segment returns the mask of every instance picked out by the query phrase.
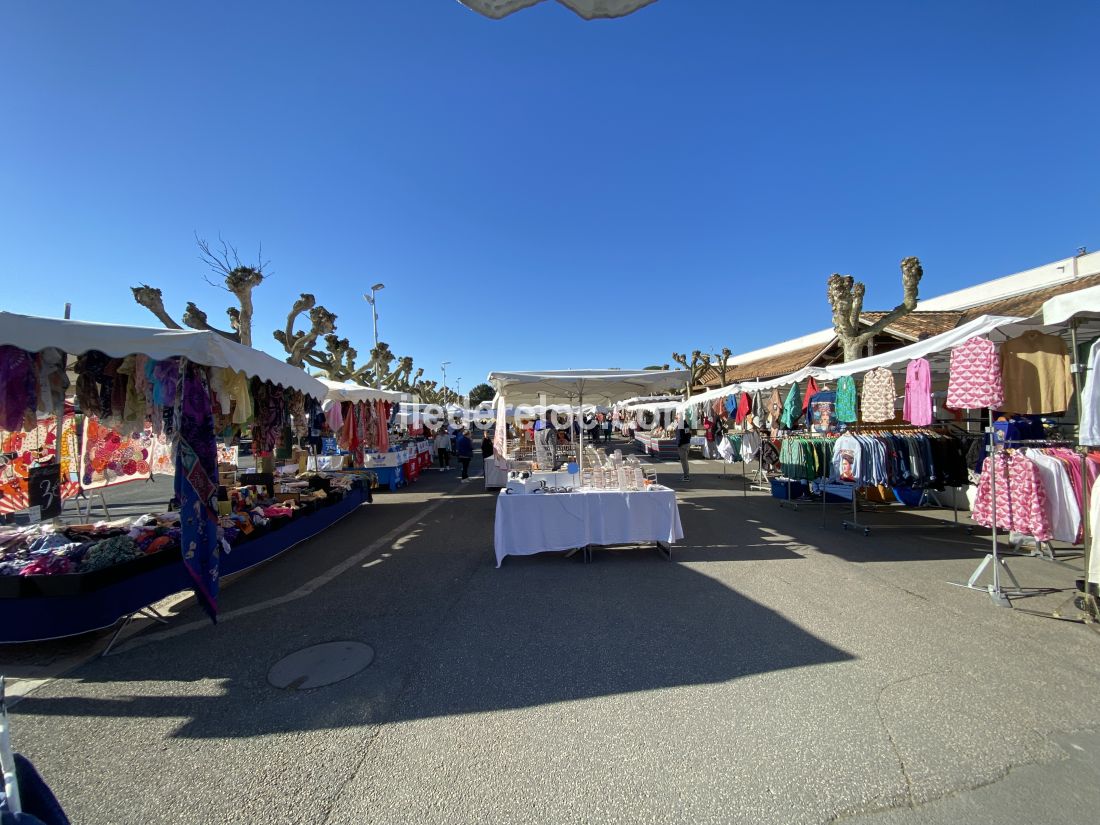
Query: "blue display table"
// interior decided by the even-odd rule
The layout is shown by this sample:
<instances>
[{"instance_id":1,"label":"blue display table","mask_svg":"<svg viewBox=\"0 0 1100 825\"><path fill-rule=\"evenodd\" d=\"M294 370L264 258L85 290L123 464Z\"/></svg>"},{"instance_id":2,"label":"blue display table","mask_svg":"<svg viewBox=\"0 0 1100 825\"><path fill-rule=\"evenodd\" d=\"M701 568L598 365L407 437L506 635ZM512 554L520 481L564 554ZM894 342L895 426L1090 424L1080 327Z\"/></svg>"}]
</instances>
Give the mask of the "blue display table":
<instances>
[{"instance_id":1,"label":"blue display table","mask_svg":"<svg viewBox=\"0 0 1100 825\"><path fill-rule=\"evenodd\" d=\"M177 592L190 589L191 581L178 558L89 591L60 595L43 595L0 598L0 644L31 642L76 635L111 627L120 619ZM298 517L281 527L253 540L243 542L221 556L221 577L240 572L275 557L302 542L322 532L369 500L369 492L355 487L341 500L305 516ZM75 575L37 578L76 579Z\"/></svg>"}]
</instances>

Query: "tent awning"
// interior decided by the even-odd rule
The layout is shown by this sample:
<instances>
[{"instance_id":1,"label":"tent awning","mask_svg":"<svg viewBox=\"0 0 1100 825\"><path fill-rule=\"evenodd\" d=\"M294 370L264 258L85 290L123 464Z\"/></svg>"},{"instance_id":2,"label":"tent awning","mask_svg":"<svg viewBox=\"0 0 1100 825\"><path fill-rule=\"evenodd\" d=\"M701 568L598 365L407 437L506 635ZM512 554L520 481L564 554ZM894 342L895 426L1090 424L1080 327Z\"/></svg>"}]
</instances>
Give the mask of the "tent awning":
<instances>
[{"instance_id":1,"label":"tent awning","mask_svg":"<svg viewBox=\"0 0 1100 825\"><path fill-rule=\"evenodd\" d=\"M394 402L400 401L406 397L405 393L362 386L357 384L335 381L329 379L321 378L317 380L326 387L326 399L337 401L346 401L355 403L367 401L380 400Z\"/></svg>"},{"instance_id":2,"label":"tent awning","mask_svg":"<svg viewBox=\"0 0 1100 825\"><path fill-rule=\"evenodd\" d=\"M1091 317L1100 317L1100 285L1056 296L1044 302L1042 309L1042 317L1044 325L1049 325L1065 323L1074 317L1086 316Z\"/></svg>"},{"instance_id":3,"label":"tent awning","mask_svg":"<svg viewBox=\"0 0 1100 825\"><path fill-rule=\"evenodd\" d=\"M623 398L680 389L689 381L689 371L643 370L564 370L537 372L491 372L487 380L496 390L499 396L504 396L511 404L564 401L571 402L581 398L590 403L601 401L609 404Z\"/></svg>"},{"instance_id":4,"label":"tent awning","mask_svg":"<svg viewBox=\"0 0 1100 825\"><path fill-rule=\"evenodd\" d=\"M292 388L318 399L324 399L326 392L324 385L301 369L290 365L265 353L232 341L214 332L195 330L176 330L37 317L0 311L0 343L35 352L51 347L76 355L95 350L112 357L142 354L158 360L179 356L209 367L229 368L288 388Z\"/></svg>"}]
</instances>

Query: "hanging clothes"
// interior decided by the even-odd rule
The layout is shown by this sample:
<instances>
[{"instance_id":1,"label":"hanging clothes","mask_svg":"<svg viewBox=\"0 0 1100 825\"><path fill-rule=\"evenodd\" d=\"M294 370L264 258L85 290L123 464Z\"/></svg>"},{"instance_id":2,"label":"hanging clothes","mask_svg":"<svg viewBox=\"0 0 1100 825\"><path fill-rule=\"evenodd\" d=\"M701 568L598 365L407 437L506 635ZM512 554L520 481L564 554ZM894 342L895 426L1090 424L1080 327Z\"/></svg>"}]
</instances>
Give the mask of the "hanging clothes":
<instances>
[{"instance_id":1,"label":"hanging clothes","mask_svg":"<svg viewBox=\"0 0 1100 825\"><path fill-rule=\"evenodd\" d=\"M971 514L974 522L990 528L993 524L994 498L992 492L991 472L996 471L996 521L998 528L1028 535L1039 541L1050 541L1053 535L1048 515L1050 508L1046 500L1046 492L1036 465L1019 452L1008 454L999 452L986 458L979 482L974 506Z\"/></svg>"},{"instance_id":2,"label":"hanging clothes","mask_svg":"<svg viewBox=\"0 0 1100 825\"><path fill-rule=\"evenodd\" d=\"M752 392L751 417L751 426L758 428L762 428L766 427L767 415L767 404L761 391L757 390Z\"/></svg>"},{"instance_id":3,"label":"hanging clothes","mask_svg":"<svg viewBox=\"0 0 1100 825\"><path fill-rule=\"evenodd\" d=\"M853 483L858 483L861 477L862 465L862 448L854 435L846 434L837 439L833 445L830 480Z\"/></svg>"},{"instance_id":4,"label":"hanging clothes","mask_svg":"<svg viewBox=\"0 0 1100 825\"><path fill-rule=\"evenodd\" d=\"M744 391L740 395L735 417L735 423L739 425L743 424L746 417L749 413L751 409L751 399L748 392Z\"/></svg>"},{"instance_id":5,"label":"hanging clothes","mask_svg":"<svg viewBox=\"0 0 1100 825\"><path fill-rule=\"evenodd\" d=\"M23 428L28 412L33 416L37 401L37 372L33 354L14 346L5 345L0 347L0 429L15 431L34 428Z\"/></svg>"},{"instance_id":6,"label":"hanging clothes","mask_svg":"<svg viewBox=\"0 0 1100 825\"><path fill-rule=\"evenodd\" d=\"M1019 337L1005 342L1000 351L1004 399L999 408L1011 412L1030 414L1060 413L1068 410L1073 393L1069 354L1065 343L1059 336L1043 334L1036 331L1028 331Z\"/></svg>"},{"instance_id":7,"label":"hanging clothes","mask_svg":"<svg viewBox=\"0 0 1100 825\"><path fill-rule=\"evenodd\" d=\"M805 415L812 397L821 391L812 375L808 380L802 403L802 411Z\"/></svg>"},{"instance_id":8,"label":"hanging clothes","mask_svg":"<svg viewBox=\"0 0 1100 825\"><path fill-rule=\"evenodd\" d=\"M1000 360L995 343L981 336L970 339L951 351L948 392L946 406L953 409L965 409L1002 408L1004 397Z\"/></svg>"},{"instance_id":9,"label":"hanging clothes","mask_svg":"<svg viewBox=\"0 0 1100 825\"><path fill-rule=\"evenodd\" d=\"M855 380L850 376L843 376L838 379L836 393L836 414L839 421L846 423L851 423L858 421L857 404L857 394Z\"/></svg>"},{"instance_id":10,"label":"hanging clothes","mask_svg":"<svg viewBox=\"0 0 1100 825\"><path fill-rule=\"evenodd\" d=\"M1082 415L1080 425L1080 443L1086 445L1100 445L1100 377L1097 372L1100 367L1100 339L1092 344L1088 359L1088 369L1081 399L1082 409Z\"/></svg>"},{"instance_id":11,"label":"hanging clothes","mask_svg":"<svg viewBox=\"0 0 1100 825\"><path fill-rule=\"evenodd\" d=\"M254 422L252 428L253 450L257 455L265 456L273 452L280 438L285 422L284 388L255 377L250 381L255 410Z\"/></svg>"},{"instance_id":12,"label":"hanging clothes","mask_svg":"<svg viewBox=\"0 0 1100 825\"><path fill-rule=\"evenodd\" d=\"M1073 483L1069 468L1056 456L1037 449L1028 449L1024 455L1036 466L1045 493L1046 517L1051 526L1052 533L1055 540L1076 544L1081 538L1081 501ZM1073 465L1079 470L1079 464L1074 460Z\"/></svg>"},{"instance_id":13,"label":"hanging clothes","mask_svg":"<svg viewBox=\"0 0 1100 825\"><path fill-rule=\"evenodd\" d=\"M767 406L767 422L769 427L774 431L778 429L783 412L783 404L781 398L779 388L774 388L769 399Z\"/></svg>"},{"instance_id":14,"label":"hanging clothes","mask_svg":"<svg viewBox=\"0 0 1100 825\"><path fill-rule=\"evenodd\" d=\"M896 389L893 375L890 370L883 367L879 367L868 372L864 378L862 392L861 407L863 420L867 422L885 422L894 420L895 416Z\"/></svg>"},{"instance_id":15,"label":"hanging clothes","mask_svg":"<svg viewBox=\"0 0 1100 825\"><path fill-rule=\"evenodd\" d=\"M200 606L216 621L219 581L219 548L217 502L218 480L217 452L207 373L206 368L186 361L184 368L179 371L179 383L174 417L177 436L174 485L176 497L180 504L181 549L183 562L191 579Z\"/></svg>"},{"instance_id":16,"label":"hanging clothes","mask_svg":"<svg viewBox=\"0 0 1100 825\"><path fill-rule=\"evenodd\" d=\"M932 423L933 419L930 364L925 358L920 358L909 361L906 372L905 395L903 409L903 418L910 423L919 426L926 426Z\"/></svg>"},{"instance_id":17,"label":"hanging clothes","mask_svg":"<svg viewBox=\"0 0 1100 825\"><path fill-rule=\"evenodd\" d=\"M792 429L801 416L802 407L799 386L796 382L791 387L784 401L780 422L781 426L788 429Z\"/></svg>"},{"instance_id":18,"label":"hanging clothes","mask_svg":"<svg viewBox=\"0 0 1100 825\"><path fill-rule=\"evenodd\" d=\"M231 423L239 425L247 423L255 415L249 380L245 373L226 368L211 369L211 386L217 397L219 414L229 415Z\"/></svg>"}]
</instances>

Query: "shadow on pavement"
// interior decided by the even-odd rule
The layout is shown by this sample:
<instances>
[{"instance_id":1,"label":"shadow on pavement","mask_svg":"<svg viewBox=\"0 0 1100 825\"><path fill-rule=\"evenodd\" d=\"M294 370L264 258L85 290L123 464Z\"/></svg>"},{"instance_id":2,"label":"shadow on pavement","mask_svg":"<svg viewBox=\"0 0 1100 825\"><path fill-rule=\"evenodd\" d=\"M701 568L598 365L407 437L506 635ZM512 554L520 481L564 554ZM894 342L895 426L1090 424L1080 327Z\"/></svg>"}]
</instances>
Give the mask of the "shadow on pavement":
<instances>
[{"instance_id":1,"label":"shadow on pavement","mask_svg":"<svg viewBox=\"0 0 1100 825\"><path fill-rule=\"evenodd\" d=\"M470 495L447 500L366 569L359 564L309 597L228 623L167 639L83 666L63 695L31 694L16 707L20 716L129 717L169 720L174 738L226 738L334 728L455 714L476 713L691 685L713 684L765 672L842 662L854 658L771 610L690 567L668 562L652 550L601 551L591 565L553 555L511 558L497 571L491 554L492 500ZM265 673L282 656L307 645L338 639L358 639L374 646L375 664L348 680L312 692L290 692L268 686ZM749 558L800 558L757 538L750 547L694 547L697 558L715 552ZM343 531L362 531L369 522L360 515L341 524ZM315 541L281 564L304 564ZM259 588L264 571L248 584Z\"/></svg>"}]
</instances>

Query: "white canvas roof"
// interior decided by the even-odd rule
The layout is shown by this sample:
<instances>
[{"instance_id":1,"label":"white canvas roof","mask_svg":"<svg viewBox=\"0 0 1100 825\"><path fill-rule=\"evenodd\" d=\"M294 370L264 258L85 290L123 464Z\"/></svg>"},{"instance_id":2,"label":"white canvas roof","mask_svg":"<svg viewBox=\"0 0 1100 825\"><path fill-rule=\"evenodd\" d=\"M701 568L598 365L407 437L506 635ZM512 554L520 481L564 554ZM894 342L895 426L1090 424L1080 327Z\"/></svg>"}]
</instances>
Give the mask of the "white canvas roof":
<instances>
[{"instance_id":1,"label":"white canvas roof","mask_svg":"<svg viewBox=\"0 0 1100 825\"><path fill-rule=\"evenodd\" d=\"M620 399L682 388L690 377L686 370L597 370L593 369L532 372L491 372L487 379L500 396L505 396L510 403L538 403L544 399L549 403L560 401L574 402L583 398L587 402L603 401L609 404Z\"/></svg>"},{"instance_id":2,"label":"white canvas roof","mask_svg":"<svg viewBox=\"0 0 1100 825\"><path fill-rule=\"evenodd\" d=\"M179 355L195 363L213 367L229 368L289 388L297 389L317 399L323 399L327 393L324 385L301 369L290 365L265 353L229 340L215 332L192 330L177 330L47 318L4 312L0 312L0 343L35 352L52 346L75 356L95 349L113 357L124 357L131 354L143 354L159 361Z\"/></svg>"},{"instance_id":3,"label":"white canvas roof","mask_svg":"<svg viewBox=\"0 0 1100 825\"><path fill-rule=\"evenodd\" d=\"M1044 325L1049 325L1065 323L1074 317L1088 316L1093 317L1100 317L1100 285L1056 296L1044 302L1042 309L1042 317Z\"/></svg>"},{"instance_id":4,"label":"white canvas roof","mask_svg":"<svg viewBox=\"0 0 1100 825\"><path fill-rule=\"evenodd\" d=\"M405 394L400 392L373 388L347 382L341 382L319 377L318 381L326 387L326 398L336 401L360 402L378 400L397 402L405 398Z\"/></svg>"},{"instance_id":5,"label":"white canvas roof","mask_svg":"<svg viewBox=\"0 0 1100 825\"><path fill-rule=\"evenodd\" d=\"M979 317L952 330L888 352L844 363L833 364L827 367L806 367L784 376L760 382L753 381L733 384L695 396L681 403L681 409L715 400L739 391L761 391L802 382L812 376L816 379L832 380L841 376L860 374L879 367L893 367L900 364L906 364L913 359L946 352L973 337L988 334L994 330L1024 323L1025 319L1013 316L987 316Z\"/></svg>"}]
</instances>

